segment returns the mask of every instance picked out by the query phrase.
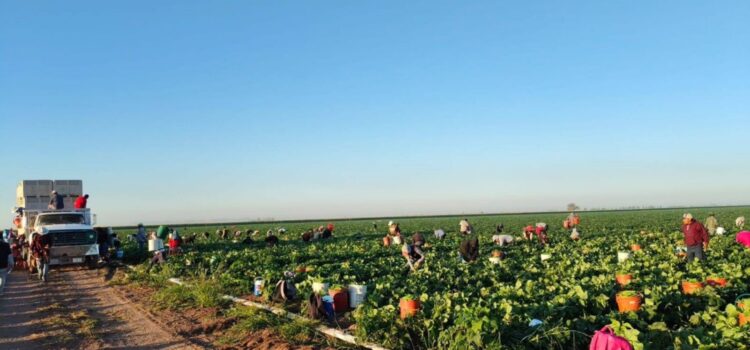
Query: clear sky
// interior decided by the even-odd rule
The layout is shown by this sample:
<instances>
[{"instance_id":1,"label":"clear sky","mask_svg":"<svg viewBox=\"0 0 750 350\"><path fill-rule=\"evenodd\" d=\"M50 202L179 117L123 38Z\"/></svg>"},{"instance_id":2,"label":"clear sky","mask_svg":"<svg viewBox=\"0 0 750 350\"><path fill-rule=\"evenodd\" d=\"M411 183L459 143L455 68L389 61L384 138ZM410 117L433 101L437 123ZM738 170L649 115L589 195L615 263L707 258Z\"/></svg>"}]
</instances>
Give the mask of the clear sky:
<instances>
[{"instance_id":1,"label":"clear sky","mask_svg":"<svg viewBox=\"0 0 750 350\"><path fill-rule=\"evenodd\" d=\"M0 1L0 131L3 135L0 207L12 208L17 182L22 179L81 179L102 224L124 224L267 218L306 218L563 209L571 200L583 207L750 203L748 128L750 124L750 7L749 1L316 1Z\"/></svg>"}]
</instances>

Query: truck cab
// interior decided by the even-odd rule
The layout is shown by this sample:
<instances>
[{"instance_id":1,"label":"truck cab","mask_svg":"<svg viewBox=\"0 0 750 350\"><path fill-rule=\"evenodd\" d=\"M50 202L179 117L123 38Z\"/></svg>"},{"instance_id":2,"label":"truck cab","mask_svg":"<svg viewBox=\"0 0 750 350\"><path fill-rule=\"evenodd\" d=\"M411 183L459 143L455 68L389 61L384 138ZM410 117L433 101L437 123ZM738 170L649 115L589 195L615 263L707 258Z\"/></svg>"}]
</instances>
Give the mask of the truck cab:
<instances>
[{"instance_id":1,"label":"truck cab","mask_svg":"<svg viewBox=\"0 0 750 350\"><path fill-rule=\"evenodd\" d=\"M79 263L98 261L99 247L97 243L97 234L91 225L90 212L85 208L84 210L59 211L45 211L36 213L33 226L35 232L39 232L52 236L52 246L50 250L50 265L81 264Z\"/></svg>"}]
</instances>

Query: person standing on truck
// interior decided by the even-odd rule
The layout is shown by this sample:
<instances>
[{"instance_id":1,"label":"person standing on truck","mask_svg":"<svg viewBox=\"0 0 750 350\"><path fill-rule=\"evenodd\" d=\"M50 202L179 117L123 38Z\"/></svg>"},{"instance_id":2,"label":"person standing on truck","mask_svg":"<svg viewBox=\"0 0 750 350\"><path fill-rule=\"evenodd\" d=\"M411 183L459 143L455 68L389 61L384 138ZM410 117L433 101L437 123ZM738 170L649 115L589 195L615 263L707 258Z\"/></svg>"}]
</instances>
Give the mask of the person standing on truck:
<instances>
[{"instance_id":1,"label":"person standing on truck","mask_svg":"<svg viewBox=\"0 0 750 350\"><path fill-rule=\"evenodd\" d=\"M36 261L37 267L37 273L40 280L47 283L47 277L49 269L50 257L50 251L52 244L52 240L50 235L44 232L42 233L37 233L33 235L32 244L32 253Z\"/></svg>"},{"instance_id":2,"label":"person standing on truck","mask_svg":"<svg viewBox=\"0 0 750 350\"><path fill-rule=\"evenodd\" d=\"M87 208L87 200L89 197L89 195L87 194L82 195L84 196L80 196L75 200L74 205L74 209L83 209Z\"/></svg>"},{"instance_id":3,"label":"person standing on truck","mask_svg":"<svg viewBox=\"0 0 750 350\"><path fill-rule=\"evenodd\" d=\"M62 195L61 195L55 190L54 189L51 193L51 198L48 207L49 209L58 210L64 209L64 204Z\"/></svg>"},{"instance_id":4,"label":"person standing on truck","mask_svg":"<svg viewBox=\"0 0 750 350\"><path fill-rule=\"evenodd\" d=\"M683 221L682 230L684 234L684 238L687 249L687 261L690 262L697 258L697 259L702 261L705 260L705 251L708 247L709 241L709 235L705 227L701 223L694 219L690 213L683 214Z\"/></svg>"},{"instance_id":5,"label":"person standing on truck","mask_svg":"<svg viewBox=\"0 0 750 350\"><path fill-rule=\"evenodd\" d=\"M9 244L4 241L0 241L0 295L2 295L4 288L7 283L8 275L11 271L14 264L14 260L13 256L12 251Z\"/></svg>"}]
</instances>

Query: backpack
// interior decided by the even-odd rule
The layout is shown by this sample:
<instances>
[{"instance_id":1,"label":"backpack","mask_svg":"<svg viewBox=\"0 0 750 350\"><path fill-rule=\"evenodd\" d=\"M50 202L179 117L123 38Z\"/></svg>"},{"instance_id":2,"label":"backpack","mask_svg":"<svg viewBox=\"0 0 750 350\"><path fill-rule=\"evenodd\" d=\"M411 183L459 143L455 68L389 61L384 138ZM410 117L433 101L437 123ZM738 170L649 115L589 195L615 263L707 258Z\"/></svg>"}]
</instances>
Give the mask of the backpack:
<instances>
[{"instance_id":1,"label":"backpack","mask_svg":"<svg viewBox=\"0 0 750 350\"><path fill-rule=\"evenodd\" d=\"M326 313L322 299L323 298L319 296L314 292L309 295L308 301L308 317L313 320L318 320L326 317Z\"/></svg>"},{"instance_id":2,"label":"backpack","mask_svg":"<svg viewBox=\"0 0 750 350\"><path fill-rule=\"evenodd\" d=\"M590 344L589 350L633 350L633 348L629 342L624 338L616 335L611 327L607 325L600 330L595 332Z\"/></svg>"},{"instance_id":3,"label":"backpack","mask_svg":"<svg viewBox=\"0 0 750 350\"><path fill-rule=\"evenodd\" d=\"M280 302L291 301L295 300L297 295L297 291L296 287L293 282L282 279L277 282L272 298L275 301Z\"/></svg>"}]
</instances>

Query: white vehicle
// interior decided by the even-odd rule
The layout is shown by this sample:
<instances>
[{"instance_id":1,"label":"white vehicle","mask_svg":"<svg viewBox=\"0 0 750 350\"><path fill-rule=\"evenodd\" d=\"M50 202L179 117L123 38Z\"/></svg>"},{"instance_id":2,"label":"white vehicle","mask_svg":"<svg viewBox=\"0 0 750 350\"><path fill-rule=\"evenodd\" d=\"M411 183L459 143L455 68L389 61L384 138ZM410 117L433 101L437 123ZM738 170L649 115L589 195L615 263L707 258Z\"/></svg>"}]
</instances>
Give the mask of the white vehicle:
<instances>
[{"instance_id":1,"label":"white vehicle","mask_svg":"<svg viewBox=\"0 0 750 350\"><path fill-rule=\"evenodd\" d=\"M73 209L72 203L75 198L82 195L81 180L66 180L62 181L42 180L26 180L19 183L17 191L18 195L17 206L14 212L18 214L18 234L23 235L30 239L34 233L42 233L52 236L52 246L50 250L50 265L76 264L97 262L99 258L99 247L97 243L97 234L93 227L95 218L91 213L90 209ZM58 210L46 209L52 189L64 196L66 204L64 209Z\"/></svg>"}]
</instances>

